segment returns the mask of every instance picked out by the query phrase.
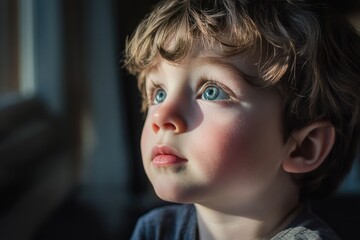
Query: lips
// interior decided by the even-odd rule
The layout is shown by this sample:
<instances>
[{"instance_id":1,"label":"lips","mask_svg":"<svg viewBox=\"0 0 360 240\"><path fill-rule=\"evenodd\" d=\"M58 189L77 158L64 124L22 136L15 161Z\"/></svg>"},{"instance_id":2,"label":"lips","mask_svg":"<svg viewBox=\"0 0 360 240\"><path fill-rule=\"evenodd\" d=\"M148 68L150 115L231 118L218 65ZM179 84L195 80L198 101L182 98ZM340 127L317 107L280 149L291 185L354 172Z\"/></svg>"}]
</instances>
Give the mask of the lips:
<instances>
[{"instance_id":1,"label":"lips","mask_svg":"<svg viewBox=\"0 0 360 240\"><path fill-rule=\"evenodd\" d=\"M183 164L187 162L187 160L180 155L176 150L170 147L166 146L157 146L153 149L151 157L153 165L157 167L167 167L179 165Z\"/></svg>"}]
</instances>

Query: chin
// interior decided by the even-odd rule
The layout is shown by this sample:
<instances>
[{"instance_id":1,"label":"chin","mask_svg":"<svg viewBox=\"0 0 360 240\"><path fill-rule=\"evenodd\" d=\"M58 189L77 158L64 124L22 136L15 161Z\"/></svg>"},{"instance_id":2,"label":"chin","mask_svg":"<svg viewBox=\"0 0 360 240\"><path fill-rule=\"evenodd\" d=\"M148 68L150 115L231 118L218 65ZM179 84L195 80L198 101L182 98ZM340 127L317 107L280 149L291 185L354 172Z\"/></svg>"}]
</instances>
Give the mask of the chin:
<instances>
[{"instance_id":1,"label":"chin","mask_svg":"<svg viewBox=\"0 0 360 240\"><path fill-rule=\"evenodd\" d=\"M194 203L196 197L191 190L188 190L176 188L169 188L169 186L165 187L167 188L155 187L154 188L155 192L158 197L163 200L168 202L181 203Z\"/></svg>"},{"instance_id":2,"label":"chin","mask_svg":"<svg viewBox=\"0 0 360 240\"><path fill-rule=\"evenodd\" d=\"M156 195L161 199L168 202L181 203L192 203L192 202L188 196L186 197L182 194L178 193L170 192L157 191L155 190Z\"/></svg>"}]
</instances>

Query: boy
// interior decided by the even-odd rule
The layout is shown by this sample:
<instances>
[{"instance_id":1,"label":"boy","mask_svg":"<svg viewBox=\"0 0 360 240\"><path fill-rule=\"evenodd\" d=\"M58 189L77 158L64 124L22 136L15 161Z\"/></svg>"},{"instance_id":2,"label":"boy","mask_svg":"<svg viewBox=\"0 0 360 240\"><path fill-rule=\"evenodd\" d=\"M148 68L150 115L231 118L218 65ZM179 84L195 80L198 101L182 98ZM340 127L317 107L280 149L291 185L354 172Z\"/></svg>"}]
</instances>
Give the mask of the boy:
<instances>
[{"instance_id":1,"label":"boy","mask_svg":"<svg viewBox=\"0 0 360 240\"><path fill-rule=\"evenodd\" d=\"M304 1L188 0L169 0L161 3L142 21L127 45L126 68L138 77L139 87L144 98L143 110L147 113L141 140L141 149L144 167L157 195L164 200L183 204L154 210L140 219L131 239L340 239L324 223L311 213L305 204L307 200L326 197L334 191L349 169L354 158L359 117L360 63L360 41L353 28L344 17L335 13L327 6L317 1L315 6Z\"/></svg>"}]
</instances>

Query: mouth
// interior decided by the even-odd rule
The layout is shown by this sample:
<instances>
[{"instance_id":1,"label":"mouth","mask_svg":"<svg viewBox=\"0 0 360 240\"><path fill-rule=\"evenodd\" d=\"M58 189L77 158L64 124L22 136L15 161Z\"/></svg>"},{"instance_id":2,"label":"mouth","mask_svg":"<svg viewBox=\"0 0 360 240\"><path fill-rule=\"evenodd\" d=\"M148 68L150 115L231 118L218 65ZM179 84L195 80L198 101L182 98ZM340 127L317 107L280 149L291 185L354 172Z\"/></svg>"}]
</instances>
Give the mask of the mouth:
<instances>
[{"instance_id":1,"label":"mouth","mask_svg":"<svg viewBox=\"0 0 360 240\"><path fill-rule=\"evenodd\" d=\"M152 164L157 167L169 167L184 164L188 161L180 155L176 150L168 146L161 145L163 146L157 146L153 149L151 157L152 161Z\"/></svg>"}]
</instances>

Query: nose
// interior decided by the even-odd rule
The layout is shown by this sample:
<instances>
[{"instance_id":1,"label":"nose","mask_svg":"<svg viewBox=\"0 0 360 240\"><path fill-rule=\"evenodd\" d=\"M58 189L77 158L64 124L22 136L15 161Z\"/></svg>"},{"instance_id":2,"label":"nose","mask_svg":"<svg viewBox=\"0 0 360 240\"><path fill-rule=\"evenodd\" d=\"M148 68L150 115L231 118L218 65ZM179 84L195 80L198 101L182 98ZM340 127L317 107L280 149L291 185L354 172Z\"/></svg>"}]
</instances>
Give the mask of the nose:
<instances>
[{"instance_id":1,"label":"nose","mask_svg":"<svg viewBox=\"0 0 360 240\"><path fill-rule=\"evenodd\" d=\"M187 128L187 124L185 118L185 113L183 108L184 106L178 103L172 102L174 103L167 103L163 102L165 103L160 104L153 114L152 117L152 128L155 134L156 133L157 133L161 130L165 130L172 131L176 134L179 134L185 132Z\"/></svg>"}]
</instances>

